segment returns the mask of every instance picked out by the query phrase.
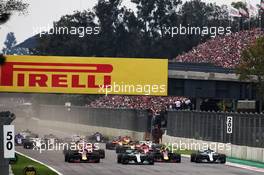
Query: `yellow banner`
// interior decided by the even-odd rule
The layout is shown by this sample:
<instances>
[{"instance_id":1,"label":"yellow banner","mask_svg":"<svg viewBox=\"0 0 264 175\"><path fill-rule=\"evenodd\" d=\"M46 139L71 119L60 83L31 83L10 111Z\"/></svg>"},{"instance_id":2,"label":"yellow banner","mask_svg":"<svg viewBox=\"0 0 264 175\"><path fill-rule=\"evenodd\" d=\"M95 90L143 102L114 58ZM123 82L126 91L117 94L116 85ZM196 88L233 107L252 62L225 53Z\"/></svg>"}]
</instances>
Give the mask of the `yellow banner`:
<instances>
[{"instance_id":1,"label":"yellow banner","mask_svg":"<svg viewBox=\"0 0 264 175\"><path fill-rule=\"evenodd\" d=\"M0 67L0 92L24 92L47 93L62 93L85 94L113 94L136 95L154 95L163 96L167 95L168 67L168 60L164 59L148 59L126 58L115 58L81 57L68 57L46 56L7 56L6 63Z\"/></svg>"}]
</instances>

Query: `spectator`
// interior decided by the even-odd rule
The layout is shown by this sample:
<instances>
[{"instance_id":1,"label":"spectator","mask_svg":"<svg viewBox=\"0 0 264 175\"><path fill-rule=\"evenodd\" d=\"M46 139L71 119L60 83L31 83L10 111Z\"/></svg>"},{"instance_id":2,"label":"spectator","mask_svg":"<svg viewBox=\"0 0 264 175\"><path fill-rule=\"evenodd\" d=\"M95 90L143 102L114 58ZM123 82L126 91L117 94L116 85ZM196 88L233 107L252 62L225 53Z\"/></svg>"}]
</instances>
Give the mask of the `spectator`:
<instances>
[{"instance_id":1,"label":"spectator","mask_svg":"<svg viewBox=\"0 0 264 175\"><path fill-rule=\"evenodd\" d=\"M180 55L176 57L175 61L180 62L205 63L212 63L216 65L228 68L233 68L237 65L239 64L241 56L241 52L253 43L254 43L257 38L264 35L264 32L259 29L254 29L252 30L242 31L234 33L228 36L218 36L212 39L208 40L208 41L193 48L190 52Z\"/></svg>"},{"instance_id":2,"label":"spectator","mask_svg":"<svg viewBox=\"0 0 264 175\"><path fill-rule=\"evenodd\" d=\"M99 108L119 108L134 109L138 109L149 110L152 114L159 113L162 111L166 111L168 109L176 109L176 106L178 109L182 109L183 104L187 101L191 102L188 98L182 97L172 97L142 96L128 96L108 95L110 96L105 96L98 99L89 104L88 107Z\"/></svg>"},{"instance_id":3,"label":"spectator","mask_svg":"<svg viewBox=\"0 0 264 175\"><path fill-rule=\"evenodd\" d=\"M176 108L178 111L181 107L181 103L178 99L175 103Z\"/></svg>"}]
</instances>

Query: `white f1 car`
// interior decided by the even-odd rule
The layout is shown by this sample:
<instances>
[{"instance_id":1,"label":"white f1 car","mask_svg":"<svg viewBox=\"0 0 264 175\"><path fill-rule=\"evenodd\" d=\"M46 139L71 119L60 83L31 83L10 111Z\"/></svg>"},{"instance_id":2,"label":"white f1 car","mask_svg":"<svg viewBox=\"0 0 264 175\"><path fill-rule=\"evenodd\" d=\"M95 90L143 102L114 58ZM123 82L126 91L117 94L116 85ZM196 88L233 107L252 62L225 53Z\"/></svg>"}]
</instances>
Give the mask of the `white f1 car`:
<instances>
[{"instance_id":1,"label":"white f1 car","mask_svg":"<svg viewBox=\"0 0 264 175\"><path fill-rule=\"evenodd\" d=\"M210 149L206 149L208 150L201 150L195 153L191 154L191 158L190 161L193 162L200 163L205 162L218 163L216 162L220 163L224 163L222 164L226 163L226 156L225 154L221 154L214 151Z\"/></svg>"}]
</instances>

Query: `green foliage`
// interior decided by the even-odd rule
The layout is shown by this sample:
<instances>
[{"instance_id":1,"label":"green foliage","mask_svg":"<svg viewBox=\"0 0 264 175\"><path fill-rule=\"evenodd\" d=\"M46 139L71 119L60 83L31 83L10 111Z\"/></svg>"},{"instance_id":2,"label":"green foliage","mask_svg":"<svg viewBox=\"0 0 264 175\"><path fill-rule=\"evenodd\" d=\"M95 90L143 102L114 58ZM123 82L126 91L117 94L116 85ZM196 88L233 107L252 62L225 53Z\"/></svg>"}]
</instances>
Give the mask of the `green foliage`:
<instances>
[{"instance_id":1,"label":"green foliage","mask_svg":"<svg viewBox=\"0 0 264 175\"><path fill-rule=\"evenodd\" d=\"M232 4L231 4L234 8L238 9L241 8L247 11L248 11L247 6L247 4L246 3L242 1L237 1L239 2L232 2Z\"/></svg>"},{"instance_id":2,"label":"green foliage","mask_svg":"<svg viewBox=\"0 0 264 175\"><path fill-rule=\"evenodd\" d=\"M16 44L17 42L15 36L13 32L11 32L7 34L6 39L4 43L5 46L2 50L3 54L8 55L9 55L13 54L12 49Z\"/></svg>"},{"instance_id":3,"label":"green foliage","mask_svg":"<svg viewBox=\"0 0 264 175\"><path fill-rule=\"evenodd\" d=\"M28 6L28 4L23 2L20 0L0 0L0 25L3 24L8 21L8 20L13 12L18 12L23 14L26 13L26 10Z\"/></svg>"},{"instance_id":4,"label":"green foliage","mask_svg":"<svg viewBox=\"0 0 264 175\"><path fill-rule=\"evenodd\" d=\"M135 12L122 5L122 0L99 0L93 9L75 13L71 15L65 15L58 21L53 23L55 27L80 27L91 26L100 28L99 34L86 36L81 38L76 35L45 35L38 39L38 46L33 50L34 54L43 55L76 56L92 56L103 57L107 56L114 57L150 57L167 58L171 59L184 52L188 51L194 47L210 38L209 35L202 36L197 34L187 35L178 35L172 36L168 34L165 35L166 27L170 28L182 26L189 27L229 27L228 11L226 6L220 6L210 3L208 4L199 0L195 0L183 2L179 0L131 0L136 6ZM236 31L237 24L233 23L231 27Z\"/></svg>"},{"instance_id":5,"label":"green foliage","mask_svg":"<svg viewBox=\"0 0 264 175\"><path fill-rule=\"evenodd\" d=\"M195 152L194 150L190 150L184 149L186 150L180 149L177 150L173 152L176 153L184 155L190 155Z\"/></svg>"},{"instance_id":6,"label":"green foliage","mask_svg":"<svg viewBox=\"0 0 264 175\"><path fill-rule=\"evenodd\" d=\"M14 175L21 175L25 174L23 172L25 167L30 165L35 167L36 171L37 171L37 175L56 175L58 174L54 172L47 167L43 165L29 159L21 155L18 155L18 160L14 165L13 163L12 168Z\"/></svg>"},{"instance_id":7,"label":"green foliage","mask_svg":"<svg viewBox=\"0 0 264 175\"><path fill-rule=\"evenodd\" d=\"M241 79L249 79L253 77L250 75L254 75L257 76L259 83L264 81L264 37L262 37L257 39L256 43L247 49L243 51L242 56L241 62L237 69L237 73L239 73Z\"/></svg>"},{"instance_id":8,"label":"green foliage","mask_svg":"<svg viewBox=\"0 0 264 175\"><path fill-rule=\"evenodd\" d=\"M263 102L264 96L264 37L262 37L257 39L255 43L250 47L247 49L243 51L242 56L241 62L237 68L236 70L239 75L240 75L240 79L245 80L251 80L255 78L257 81L258 95L258 99ZM262 108L260 106L260 112ZM262 103L259 104L262 105Z\"/></svg>"}]
</instances>

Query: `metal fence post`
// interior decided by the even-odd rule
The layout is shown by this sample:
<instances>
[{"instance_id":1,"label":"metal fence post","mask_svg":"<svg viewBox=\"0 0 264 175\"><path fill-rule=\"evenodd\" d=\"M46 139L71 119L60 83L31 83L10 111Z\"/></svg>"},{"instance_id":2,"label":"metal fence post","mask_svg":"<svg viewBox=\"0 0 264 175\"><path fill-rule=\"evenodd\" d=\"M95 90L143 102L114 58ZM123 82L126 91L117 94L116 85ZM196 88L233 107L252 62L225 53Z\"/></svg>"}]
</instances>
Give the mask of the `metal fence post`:
<instances>
[{"instance_id":1,"label":"metal fence post","mask_svg":"<svg viewBox=\"0 0 264 175\"><path fill-rule=\"evenodd\" d=\"M0 170L1 174L6 175L10 174L9 173L9 160L5 159L4 158L4 153L3 136L3 125L9 125L15 118L15 116L12 112L11 114L8 110L8 112L0 112Z\"/></svg>"}]
</instances>

